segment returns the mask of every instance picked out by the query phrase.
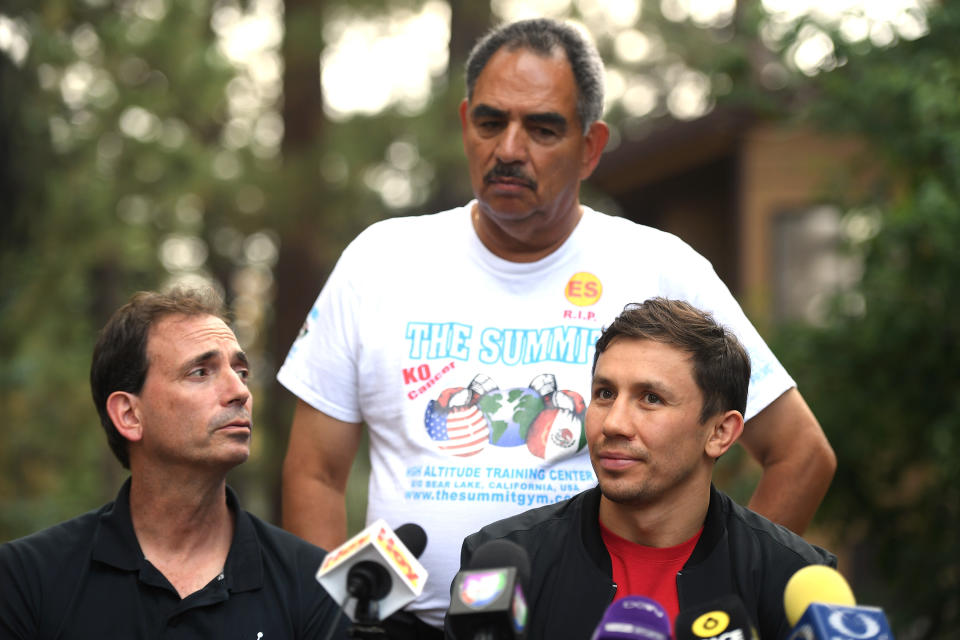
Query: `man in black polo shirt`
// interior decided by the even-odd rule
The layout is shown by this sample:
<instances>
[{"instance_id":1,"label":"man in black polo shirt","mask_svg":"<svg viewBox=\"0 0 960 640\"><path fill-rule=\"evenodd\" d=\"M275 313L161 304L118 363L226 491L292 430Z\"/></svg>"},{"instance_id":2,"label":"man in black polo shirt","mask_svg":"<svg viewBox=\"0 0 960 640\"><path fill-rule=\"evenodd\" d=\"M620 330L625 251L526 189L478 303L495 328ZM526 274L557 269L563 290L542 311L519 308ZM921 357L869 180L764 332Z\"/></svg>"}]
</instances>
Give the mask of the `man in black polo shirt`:
<instances>
[{"instance_id":1,"label":"man in black polo shirt","mask_svg":"<svg viewBox=\"0 0 960 640\"><path fill-rule=\"evenodd\" d=\"M252 426L248 361L224 319L221 301L209 292L176 290L166 294L139 292L109 320L96 343L91 370L91 391L111 448L130 475L113 502L67 522L0 546L0 635L4 638L213 638L324 638L335 624L334 637L346 637L338 606L314 578L325 552L241 510L234 492L226 484L226 473L249 457Z\"/></svg>"}]
</instances>

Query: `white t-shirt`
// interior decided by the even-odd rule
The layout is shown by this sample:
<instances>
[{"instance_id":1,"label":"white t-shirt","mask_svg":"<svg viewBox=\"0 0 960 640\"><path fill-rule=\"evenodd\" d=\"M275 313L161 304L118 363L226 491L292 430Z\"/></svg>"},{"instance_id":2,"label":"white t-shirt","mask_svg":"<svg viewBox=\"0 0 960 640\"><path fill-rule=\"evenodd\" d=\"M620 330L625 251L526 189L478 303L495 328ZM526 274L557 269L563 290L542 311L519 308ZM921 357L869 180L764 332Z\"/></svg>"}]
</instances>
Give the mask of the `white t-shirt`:
<instances>
[{"instance_id":1,"label":"white t-shirt","mask_svg":"<svg viewBox=\"0 0 960 640\"><path fill-rule=\"evenodd\" d=\"M657 296L687 300L735 331L752 356L747 419L794 385L707 261L676 236L583 207L583 219L560 249L534 263L514 263L495 256L480 242L470 220L470 205L433 215L391 219L371 225L346 248L320 294L278 374L279 381L302 400L338 420L368 424L372 473L369 480L368 522L381 517L393 528L410 521L423 526L429 538L421 560L429 574L423 595L407 609L439 627L449 600L449 586L459 567L459 552L463 538L486 524L533 507L563 500L596 484L583 433L583 414L589 395L593 347L602 330L629 304Z\"/></svg>"}]
</instances>

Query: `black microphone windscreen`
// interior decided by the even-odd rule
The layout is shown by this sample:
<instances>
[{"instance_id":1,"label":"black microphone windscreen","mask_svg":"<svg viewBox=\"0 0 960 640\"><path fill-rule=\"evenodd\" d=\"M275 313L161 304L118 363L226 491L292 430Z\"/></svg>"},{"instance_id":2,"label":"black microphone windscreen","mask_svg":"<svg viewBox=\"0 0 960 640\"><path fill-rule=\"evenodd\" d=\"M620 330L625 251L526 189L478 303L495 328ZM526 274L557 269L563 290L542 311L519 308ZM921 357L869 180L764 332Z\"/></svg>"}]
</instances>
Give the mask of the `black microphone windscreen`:
<instances>
[{"instance_id":1,"label":"black microphone windscreen","mask_svg":"<svg viewBox=\"0 0 960 640\"><path fill-rule=\"evenodd\" d=\"M395 534L414 557L419 558L424 551L427 541L427 536L425 531L421 526L414 523L407 523L397 527L394 531Z\"/></svg>"},{"instance_id":2,"label":"black microphone windscreen","mask_svg":"<svg viewBox=\"0 0 960 640\"><path fill-rule=\"evenodd\" d=\"M494 568L515 567L522 588L526 591L531 571L529 557L526 551L519 545L507 539L496 539L481 544L477 549L466 568L472 570Z\"/></svg>"},{"instance_id":3,"label":"black microphone windscreen","mask_svg":"<svg viewBox=\"0 0 960 640\"><path fill-rule=\"evenodd\" d=\"M384 598L390 591L392 587L392 578L386 569L377 562L369 561L362 561L350 567L347 577L347 591L357 599L371 599L378 600Z\"/></svg>"}]
</instances>

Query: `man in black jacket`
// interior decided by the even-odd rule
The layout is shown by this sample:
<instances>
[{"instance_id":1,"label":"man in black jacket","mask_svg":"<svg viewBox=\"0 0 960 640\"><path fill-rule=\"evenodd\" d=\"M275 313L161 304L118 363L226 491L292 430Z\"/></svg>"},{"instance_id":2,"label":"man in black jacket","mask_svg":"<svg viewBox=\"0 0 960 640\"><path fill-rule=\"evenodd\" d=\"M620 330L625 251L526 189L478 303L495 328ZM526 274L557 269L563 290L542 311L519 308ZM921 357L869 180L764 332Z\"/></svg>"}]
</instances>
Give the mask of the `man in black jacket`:
<instances>
[{"instance_id":1,"label":"man in black jacket","mask_svg":"<svg viewBox=\"0 0 960 640\"><path fill-rule=\"evenodd\" d=\"M557 504L543 507L488 525L464 540L460 566L469 568L472 555L483 542L504 538L520 544L530 556L531 574L527 592L529 609L528 638L589 638L610 602L626 595L645 595L663 604L672 619L681 610L733 593L743 602L762 639L783 638L789 630L781 602L785 584L795 571L808 564L836 564L835 555L809 544L790 531L737 504L711 485L713 464L741 436L750 372L750 359L736 337L706 314L684 302L655 298L628 308L606 329L596 345L590 403L585 420L590 455L599 486Z\"/></svg>"}]
</instances>

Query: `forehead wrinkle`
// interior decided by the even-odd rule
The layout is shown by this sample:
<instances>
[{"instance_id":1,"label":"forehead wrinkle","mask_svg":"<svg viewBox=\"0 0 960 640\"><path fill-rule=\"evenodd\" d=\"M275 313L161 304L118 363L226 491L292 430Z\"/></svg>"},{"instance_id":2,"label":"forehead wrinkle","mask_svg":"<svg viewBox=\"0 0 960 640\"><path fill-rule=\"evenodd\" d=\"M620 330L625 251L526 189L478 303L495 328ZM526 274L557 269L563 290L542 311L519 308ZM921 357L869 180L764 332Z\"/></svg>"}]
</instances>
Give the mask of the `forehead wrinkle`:
<instances>
[{"instance_id":1,"label":"forehead wrinkle","mask_svg":"<svg viewBox=\"0 0 960 640\"><path fill-rule=\"evenodd\" d=\"M570 100L570 108L575 118L578 98L573 71L564 55L545 55L525 47L520 47L514 50L502 49L492 56L478 78L471 102L485 102L492 98L494 102L505 98L513 102L519 100L528 104L545 103L564 109Z\"/></svg>"},{"instance_id":2,"label":"forehead wrinkle","mask_svg":"<svg viewBox=\"0 0 960 640\"><path fill-rule=\"evenodd\" d=\"M184 368L189 368L193 366L219 359L220 355L220 351L212 349L186 360L184 364Z\"/></svg>"},{"instance_id":3,"label":"forehead wrinkle","mask_svg":"<svg viewBox=\"0 0 960 640\"><path fill-rule=\"evenodd\" d=\"M218 343L227 342L236 346L236 351L241 352L234 333L219 317L208 315L188 316L176 314L164 317L155 322L149 331L148 335L146 352L148 363L152 364L156 355L167 351L160 348L160 343L174 346L174 354L178 347L183 350L193 350L188 343L198 343L204 347L211 339ZM188 359L187 362L201 362L219 350L207 347L204 354ZM176 333L169 328L174 325L180 325L197 322L198 326Z\"/></svg>"},{"instance_id":4,"label":"forehead wrinkle","mask_svg":"<svg viewBox=\"0 0 960 640\"><path fill-rule=\"evenodd\" d=\"M692 367L692 355L670 344L647 338L636 338L624 336L618 336L612 340L605 350L598 357L595 370L594 378L603 380L608 384L630 389L647 389L662 394L676 395L682 391L686 376L680 373L678 378L672 374L677 370L672 367L663 371L671 363L662 361L663 357L673 353L679 355L683 361L691 367L686 373L699 393ZM632 346L651 348L655 351L638 360L632 359L625 364L622 360L627 354L616 356L621 362L616 364L604 357L615 351L620 355L620 350L614 347L630 348ZM604 374L605 367L611 369L616 375ZM664 348L668 349L666 354L656 355Z\"/></svg>"}]
</instances>

